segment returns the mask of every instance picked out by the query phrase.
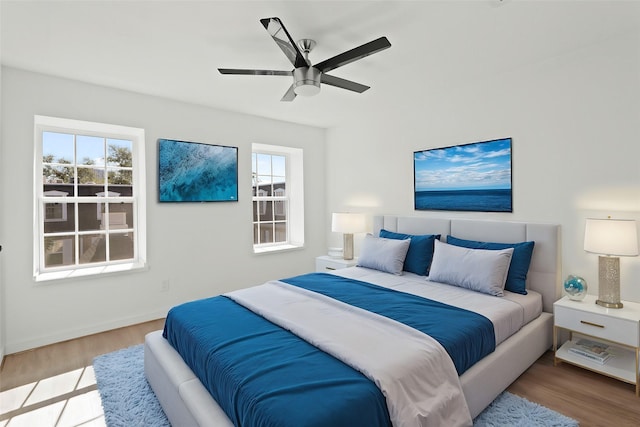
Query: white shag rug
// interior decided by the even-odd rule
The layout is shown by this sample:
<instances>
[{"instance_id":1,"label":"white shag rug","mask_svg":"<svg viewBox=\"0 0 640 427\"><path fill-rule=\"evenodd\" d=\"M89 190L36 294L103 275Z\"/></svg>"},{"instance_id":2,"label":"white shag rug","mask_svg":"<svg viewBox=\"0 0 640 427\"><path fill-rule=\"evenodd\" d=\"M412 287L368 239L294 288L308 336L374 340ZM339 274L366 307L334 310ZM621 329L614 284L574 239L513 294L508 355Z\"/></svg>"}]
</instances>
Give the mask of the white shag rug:
<instances>
[{"instance_id":1,"label":"white shag rug","mask_svg":"<svg viewBox=\"0 0 640 427\"><path fill-rule=\"evenodd\" d=\"M147 381L144 372L144 345L138 345L96 357L93 362L97 385L101 398L107 427L172 427L169 422L160 404Z\"/></svg>"},{"instance_id":2,"label":"white shag rug","mask_svg":"<svg viewBox=\"0 0 640 427\"><path fill-rule=\"evenodd\" d=\"M513 394L505 391L498 396L474 421L474 427L496 427L503 426L526 427L576 427L580 424L575 420L543 406Z\"/></svg>"}]
</instances>

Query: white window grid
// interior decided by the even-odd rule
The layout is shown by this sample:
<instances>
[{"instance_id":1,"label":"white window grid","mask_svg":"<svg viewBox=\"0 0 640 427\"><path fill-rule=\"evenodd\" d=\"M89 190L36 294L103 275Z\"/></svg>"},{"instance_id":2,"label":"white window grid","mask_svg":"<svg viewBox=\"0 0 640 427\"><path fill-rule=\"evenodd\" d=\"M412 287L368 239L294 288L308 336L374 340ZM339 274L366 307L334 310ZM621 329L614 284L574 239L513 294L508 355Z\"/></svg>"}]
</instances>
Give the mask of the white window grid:
<instances>
[{"instance_id":1,"label":"white window grid","mask_svg":"<svg viewBox=\"0 0 640 427\"><path fill-rule=\"evenodd\" d=\"M105 205L103 216L108 217L111 203L130 203L133 207L133 218L137 218L137 200L132 197L104 197L100 198L89 196L82 196L78 197L68 197L67 206L70 204L74 207L74 231L44 232L44 221L41 221L40 231L42 236L42 242L40 250L40 271L55 271L102 266L106 265L128 263L138 258L138 246L136 238L133 241L133 256L131 259L115 260L111 260L110 242L109 235L135 233L136 227L132 226L124 229L120 228L112 230L109 221L101 221L102 225L100 229L80 230L80 205L84 203L91 204ZM45 267L45 250L44 239L49 237L68 237L74 241L75 252L73 265L51 266ZM105 261L100 262L82 263L80 259L82 255L82 245L81 240L83 236L105 236ZM41 205L51 201L44 196ZM43 209L42 216L44 218L45 214Z\"/></svg>"},{"instance_id":2,"label":"white window grid","mask_svg":"<svg viewBox=\"0 0 640 427\"><path fill-rule=\"evenodd\" d=\"M289 207L290 206L288 192L284 189L289 187L289 160L288 156L281 153L275 153L260 151L252 151L255 155L263 154L271 157L278 156L285 158L285 175L284 180L285 188L273 188L273 186L283 182L274 182L274 174L261 174L258 169L254 178L254 184L256 188L256 195L252 197L254 202L258 202L257 207L256 219L253 223L255 236L254 234L254 248L285 245L290 245L290 239L289 220L290 216ZM258 180L258 176L266 176L270 178L267 185L271 185L273 195L269 196L267 191L261 188ZM271 224L271 235L270 242L262 242L262 236L259 230L267 224ZM276 224L280 224L285 226L285 240L275 242L276 237ZM271 220L261 220L261 216L266 216L268 203L271 202ZM276 219L277 216L283 217L286 219Z\"/></svg>"},{"instance_id":3,"label":"white window grid","mask_svg":"<svg viewBox=\"0 0 640 427\"><path fill-rule=\"evenodd\" d=\"M144 186L144 131L141 129L41 116L35 116L35 146L36 164L35 171L36 183L34 187L37 206L35 219L34 248L34 279L49 273L89 269L114 265L130 265L136 269L145 266L146 248L146 231L140 225L139 218L144 218L146 211L143 194ZM44 132L53 132L74 135L74 160L76 156L76 136L95 136L105 139L127 140L132 142L132 167L113 166L105 163L104 167L91 167L95 169L104 169L105 173L103 189L94 196L79 196L78 169L86 166L77 164L77 160L72 164L42 161L43 157L42 148L43 143L42 136ZM73 168L73 196L64 196L66 206L65 213L72 206L74 210L74 225L72 231L45 232L44 226L47 221L46 205L55 201L54 197L59 197L61 192L43 190L45 178L42 173L44 166ZM80 221L79 208L83 204L97 204L98 218L103 214L108 216L111 203L129 203L132 207L132 224L126 228L118 227L112 231L108 221L104 221L100 229L80 230ZM45 263L45 240L49 237L67 237L74 242L73 264L47 267ZM100 262L81 263L81 240L83 236L97 236L104 236L106 253L105 260ZM110 259L110 235L120 234L127 235L134 232L132 258L114 260ZM132 196L123 196L116 192L109 191L108 172L127 170L132 172ZM107 148L105 140L105 161ZM134 170L134 165L141 166ZM95 270L99 273L106 270Z\"/></svg>"}]
</instances>

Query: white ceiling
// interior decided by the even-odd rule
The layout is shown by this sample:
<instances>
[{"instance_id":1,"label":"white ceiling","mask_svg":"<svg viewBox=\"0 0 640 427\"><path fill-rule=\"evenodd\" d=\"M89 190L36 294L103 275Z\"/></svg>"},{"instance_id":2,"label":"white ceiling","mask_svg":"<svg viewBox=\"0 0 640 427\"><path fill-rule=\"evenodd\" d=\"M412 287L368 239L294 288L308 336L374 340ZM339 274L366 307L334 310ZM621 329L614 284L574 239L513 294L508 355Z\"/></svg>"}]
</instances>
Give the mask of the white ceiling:
<instances>
[{"instance_id":1,"label":"white ceiling","mask_svg":"<svg viewBox=\"0 0 640 427\"><path fill-rule=\"evenodd\" d=\"M1 1L1 60L4 65L187 102L287 121L323 127L332 127L374 111L381 112L406 108L407 100L412 97L426 103L449 90L493 74L525 67L640 28L640 1L586 1L484 0L458 1L174 1ZM359 94L324 85L320 94L310 98L298 97L291 103L279 101L292 82L288 77L219 75L217 68L253 68L290 70L292 66L261 25L258 19L273 16L280 17L294 39L311 38L319 43L309 57L315 63L382 36L389 37L391 48L335 70L330 74L371 86L367 92Z\"/></svg>"}]
</instances>

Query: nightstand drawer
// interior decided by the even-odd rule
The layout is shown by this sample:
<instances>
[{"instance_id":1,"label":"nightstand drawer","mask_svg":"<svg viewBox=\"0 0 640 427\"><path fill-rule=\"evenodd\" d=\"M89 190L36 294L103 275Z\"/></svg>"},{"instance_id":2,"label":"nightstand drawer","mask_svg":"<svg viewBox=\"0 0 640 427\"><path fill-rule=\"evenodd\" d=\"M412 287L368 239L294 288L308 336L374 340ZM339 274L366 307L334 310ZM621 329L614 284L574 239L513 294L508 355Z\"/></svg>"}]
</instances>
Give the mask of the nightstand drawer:
<instances>
[{"instance_id":1,"label":"nightstand drawer","mask_svg":"<svg viewBox=\"0 0 640 427\"><path fill-rule=\"evenodd\" d=\"M555 306L555 325L564 328L577 332L635 347L639 347L639 339L640 335L638 322L626 319L619 318L562 307Z\"/></svg>"}]
</instances>

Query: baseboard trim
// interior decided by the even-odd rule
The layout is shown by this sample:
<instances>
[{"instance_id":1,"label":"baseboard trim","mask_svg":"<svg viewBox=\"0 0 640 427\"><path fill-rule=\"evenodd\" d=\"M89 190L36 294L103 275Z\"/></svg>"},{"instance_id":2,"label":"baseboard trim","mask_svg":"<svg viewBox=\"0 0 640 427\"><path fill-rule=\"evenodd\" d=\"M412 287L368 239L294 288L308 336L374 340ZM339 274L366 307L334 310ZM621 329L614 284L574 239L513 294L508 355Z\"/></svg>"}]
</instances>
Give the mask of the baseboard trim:
<instances>
[{"instance_id":1,"label":"baseboard trim","mask_svg":"<svg viewBox=\"0 0 640 427\"><path fill-rule=\"evenodd\" d=\"M43 336L32 339L10 343L6 343L6 349L1 349L7 352L2 352L2 356L21 352L65 341L133 325L159 319L166 317L167 310L160 310L139 315L116 319L79 328L60 331L52 335Z\"/></svg>"}]
</instances>

